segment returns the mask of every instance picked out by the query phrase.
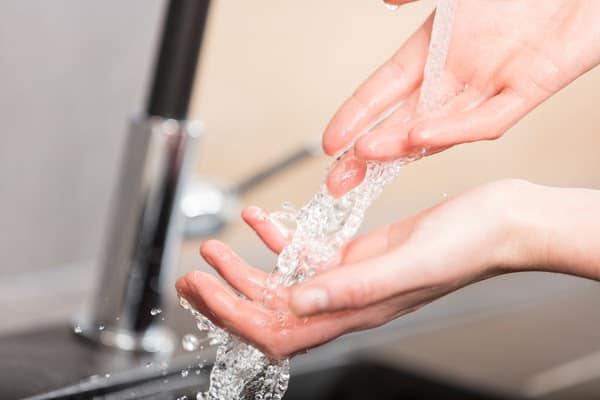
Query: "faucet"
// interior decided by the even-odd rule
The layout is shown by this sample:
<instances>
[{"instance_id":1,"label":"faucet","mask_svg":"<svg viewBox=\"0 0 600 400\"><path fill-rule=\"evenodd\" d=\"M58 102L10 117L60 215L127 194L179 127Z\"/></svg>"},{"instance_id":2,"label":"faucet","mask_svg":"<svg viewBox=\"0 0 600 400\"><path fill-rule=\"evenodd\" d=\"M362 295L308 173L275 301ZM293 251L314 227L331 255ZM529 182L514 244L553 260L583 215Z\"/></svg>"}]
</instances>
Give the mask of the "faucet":
<instances>
[{"instance_id":1,"label":"faucet","mask_svg":"<svg viewBox=\"0 0 600 400\"><path fill-rule=\"evenodd\" d=\"M74 333L96 343L123 350L145 352L169 352L174 349L175 335L155 316L161 312L163 293L168 270L175 262L179 245L183 237L200 237L215 233L228 224L238 197L268 178L318 152L316 144L309 143L276 163L228 188L222 189L203 180L187 183L197 143L203 131L202 121L186 119L204 31L208 16L210 0L170 0L166 12L159 53L145 115L132 121L122 162L120 179L113 200L112 213L100 259L100 277L90 308L84 316L75 322Z\"/></svg>"}]
</instances>

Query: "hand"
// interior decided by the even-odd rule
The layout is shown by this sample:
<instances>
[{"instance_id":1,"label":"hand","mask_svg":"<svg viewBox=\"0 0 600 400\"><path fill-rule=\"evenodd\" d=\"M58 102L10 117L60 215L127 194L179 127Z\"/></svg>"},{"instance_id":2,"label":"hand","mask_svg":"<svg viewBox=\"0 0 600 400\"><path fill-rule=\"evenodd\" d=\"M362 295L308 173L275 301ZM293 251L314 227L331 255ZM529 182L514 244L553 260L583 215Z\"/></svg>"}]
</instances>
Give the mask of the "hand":
<instances>
[{"instance_id":1,"label":"hand","mask_svg":"<svg viewBox=\"0 0 600 400\"><path fill-rule=\"evenodd\" d=\"M549 0L541 2L525 0L492 1L488 0L461 0L457 7L442 91L447 100L443 106L443 116L428 121L414 118L431 31L433 15L407 40L393 57L376 71L339 109L326 129L323 138L323 146L326 153L332 156L346 147L384 112L397 104L403 103L385 122L357 141L353 149L330 173L328 186L331 193L340 196L361 182L364 176L365 160L393 160L425 148L430 155L458 144L481 140L496 139L531 110L579 76L600 63L600 25L597 17L600 13L600 1ZM388 3L403 4L404 0L395 0Z\"/></svg>"},{"instance_id":2,"label":"hand","mask_svg":"<svg viewBox=\"0 0 600 400\"><path fill-rule=\"evenodd\" d=\"M204 243L201 248L202 255L240 296L209 274L200 271L189 273L177 282L177 291L212 321L255 344L272 358L280 358L323 343L348 332L373 328L418 308L446 294L471 283L506 272L550 265L545 240L548 227L533 221L550 221L567 236L564 240L573 245L572 230L565 228L567 224L578 225L572 218L561 221L554 213L567 216L574 213L559 209L551 211L552 218L546 215L547 209L535 213L531 210L541 210L540 204L551 204L550 198L560 207L583 208L577 192L562 193L565 189L548 189L520 181L503 181L483 186L396 223L357 238L343 249L340 264L297 286L277 290L267 307L264 303L267 274L247 264L224 244L213 240ZM264 212L254 206L244 211L243 217L273 251L278 253L290 239L290 233L263 218ZM588 203L600 204L599 196L595 193ZM564 198L578 202L570 205Z\"/></svg>"}]
</instances>

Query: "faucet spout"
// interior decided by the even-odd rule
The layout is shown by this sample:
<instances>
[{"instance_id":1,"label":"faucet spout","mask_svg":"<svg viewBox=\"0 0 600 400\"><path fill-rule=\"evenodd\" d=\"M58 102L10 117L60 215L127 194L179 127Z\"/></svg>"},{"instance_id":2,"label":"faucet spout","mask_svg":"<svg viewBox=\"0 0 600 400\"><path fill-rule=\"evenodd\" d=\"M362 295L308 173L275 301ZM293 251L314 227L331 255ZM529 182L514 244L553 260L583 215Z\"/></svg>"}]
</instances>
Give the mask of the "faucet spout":
<instances>
[{"instance_id":1,"label":"faucet spout","mask_svg":"<svg viewBox=\"0 0 600 400\"><path fill-rule=\"evenodd\" d=\"M175 344L170 331L159 323L163 288L167 270L174 262L182 231L179 203L183 186L187 178L201 128L199 121L186 121L210 0L170 0L167 8L161 43L147 108L147 116L137 120L132 124L125 151L119 184L114 201L108 233L100 262L101 275L91 310L75 332L100 343L126 350L157 352L170 351Z\"/></svg>"},{"instance_id":2,"label":"faucet spout","mask_svg":"<svg viewBox=\"0 0 600 400\"><path fill-rule=\"evenodd\" d=\"M153 117L138 120L133 123L125 153L123 169L101 262L101 276L91 310L86 320L80 322L81 334L103 344L129 350L154 352L172 350L173 339L167 329L161 325L159 313L162 305L162 294L168 267L174 264L181 237L182 217L178 206L182 190L190 170L197 141L202 129L200 122L189 122Z\"/></svg>"}]
</instances>

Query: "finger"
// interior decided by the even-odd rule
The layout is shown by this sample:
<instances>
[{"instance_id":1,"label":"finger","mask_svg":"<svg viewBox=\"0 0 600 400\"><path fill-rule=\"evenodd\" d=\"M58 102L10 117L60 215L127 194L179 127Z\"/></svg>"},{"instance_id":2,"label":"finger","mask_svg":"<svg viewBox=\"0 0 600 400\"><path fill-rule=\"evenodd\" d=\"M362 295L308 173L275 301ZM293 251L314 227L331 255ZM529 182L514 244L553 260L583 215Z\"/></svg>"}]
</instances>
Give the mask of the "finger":
<instances>
[{"instance_id":1,"label":"finger","mask_svg":"<svg viewBox=\"0 0 600 400\"><path fill-rule=\"evenodd\" d=\"M354 156L353 150L350 150L341 160L337 161L327 175L326 182L327 187L331 195L335 197L340 197L360 184L364 179L367 166L365 161L356 159Z\"/></svg>"},{"instance_id":2,"label":"finger","mask_svg":"<svg viewBox=\"0 0 600 400\"><path fill-rule=\"evenodd\" d=\"M371 144L362 140L372 136L372 133L368 133L359 138L354 147L347 152L341 160L337 162L329 172L327 176L326 182L329 192L335 197L339 198L360 184L364 179L367 166L365 160L378 159L375 157L365 156L364 145L370 146ZM414 112L418 98L418 92L413 92L406 101L402 104L388 117L377 126L373 131L381 131L381 137L385 140L390 141L390 139L395 142L399 138L404 138L406 143L406 138L408 131L407 125L410 121ZM386 158L381 158L382 162Z\"/></svg>"},{"instance_id":3,"label":"finger","mask_svg":"<svg viewBox=\"0 0 600 400\"><path fill-rule=\"evenodd\" d=\"M416 121L405 121L395 125L386 125L359 139L355 145L355 149L356 157L363 160L391 161L413 154L416 150L413 144L408 141L408 134L410 130L416 123Z\"/></svg>"},{"instance_id":4,"label":"finger","mask_svg":"<svg viewBox=\"0 0 600 400\"><path fill-rule=\"evenodd\" d=\"M444 117L423 121L417 125L409 132L408 140L410 147L435 148L449 147L458 144L483 140L490 140L497 139L527 113L529 109L526 105L524 99L512 91L506 90L484 102L479 106L464 112L452 113Z\"/></svg>"},{"instance_id":5,"label":"finger","mask_svg":"<svg viewBox=\"0 0 600 400\"><path fill-rule=\"evenodd\" d=\"M239 297L209 274L197 270L186 275L177 282L177 290L193 307L220 327L230 330L237 334L242 333L251 340L256 342L260 334L260 328L267 326L271 322L272 316L270 311L249 300Z\"/></svg>"},{"instance_id":6,"label":"finger","mask_svg":"<svg viewBox=\"0 0 600 400\"><path fill-rule=\"evenodd\" d=\"M407 254L401 255L393 252L350 265L328 271L316 276L306 283L293 287L290 302L290 307L297 316L307 316L332 311L362 308L385 300L394 296L402 295L415 291L437 286L444 276L430 273L426 265L417 267L406 260L411 259Z\"/></svg>"},{"instance_id":7,"label":"finger","mask_svg":"<svg viewBox=\"0 0 600 400\"><path fill-rule=\"evenodd\" d=\"M268 213L258 207L253 206L245 209L242 213L242 217L247 224L253 229L264 243L274 252L278 254L288 244L291 239L292 233L286 228L280 224L275 223L273 220L268 218Z\"/></svg>"},{"instance_id":8,"label":"finger","mask_svg":"<svg viewBox=\"0 0 600 400\"><path fill-rule=\"evenodd\" d=\"M389 233L392 225L386 225L385 227L375 230L357 237L349 242L344 248L343 251L341 263L346 265L355 263L383 254L389 247Z\"/></svg>"},{"instance_id":9,"label":"finger","mask_svg":"<svg viewBox=\"0 0 600 400\"><path fill-rule=\"evenodd\" d=\"M264 272L249 265L239 257L236 253L223 243L215 240L210 240L203 243L200 250L202 257L235 289L248 298L253 299L261 299L264 295L266 280L268 275Z\"/></svg>"},{"instance_id":10,"label":"finger","mask_svg":"<svg viewBox=\"0 0 600 400\"><path fill-rule=\"evenodd\" d=\"M422 73L426 58L432 20L431 15L427 20L405 43L392 58L383 65L357 89L355 93L348 99L344 103L336 113L325 130L323 137L323 147L325 152L330 155L337 153L347 146L379 116L413 92L422 78Z\"/></svg>"},{"instance_id":11,"label":"finger","mask_svg":"<svg viewBox=\"0 0 600 400\"><path fill-rule=\"evenodd\" d=\"M196 309L217 325L236 335L244 338L258 347L271 358L280 359L327 342L345 333L371 328L379 325L409 310L399 312L393 305L387 304L379 305L352 312L344 311L321 315L309 319L305 318L300 319L288 312L278 312L266 309L256 302L252 302L238 297L210 275L197 271L187 275L178 282L178 291Z\"/></svg>"},{"instance_id":12,"label":"finger","mask_svg":"<svg viewBox=\"0 0 600 400\"><path fill-rule=\"evenodd\" d=\"M414 144L409 139L409 132L423 121L423 117L417 115L417 106L419 98L419 93L415 93L410 99L407 106L398 110L387 120L371 132L361 137L355 145L355 153L357 158L367 160L390 161L413 155L421 151L422 147ZM464 89L464 86L449 77L443 85L442 92L452 94L452 99L442 106L444 115L451 114L469 110L479 105L486 97L481 91L473 88ZM427 154L433 154L441 150L440 147L429 147Z\"/></svg>"}]
</instances>

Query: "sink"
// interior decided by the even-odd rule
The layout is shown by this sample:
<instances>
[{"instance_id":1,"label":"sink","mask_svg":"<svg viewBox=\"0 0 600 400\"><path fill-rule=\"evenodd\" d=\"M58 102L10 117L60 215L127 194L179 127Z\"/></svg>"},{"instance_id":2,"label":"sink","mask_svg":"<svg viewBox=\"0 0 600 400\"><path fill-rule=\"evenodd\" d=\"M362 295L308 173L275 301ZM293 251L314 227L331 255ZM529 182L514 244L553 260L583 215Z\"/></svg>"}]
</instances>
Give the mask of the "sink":
<instances>
[{"instance_id":1,"label":"sink","mask_svg":"<svg viewBox=\"0 0 600 400\"><path fill-rule=\"evenodd\" d=\"M214 361L214 348L192 353L177 353L168 362L130 353L110 351L92 345L75 337L64 324L0 339L0 352L3 356L0 365L0 396L3 400L22 399L32 400L119 399L194 400L197 392L207 390L210 365L198 369L199 361ZM388 400L398 399L493 400L508 399L429 377L368 356L356 346L350 346L342 341L333 343L292 361L292 376L286 400L336 400L369 399Z\"/></svg>"},{"instance_id":2,"label":"sink","mask_svg":"<svg viewBox=\"0 0 600 400\"><path fill-rule=\"evenodd\" d=\"M387 400L410 399L479 400L507 400L515 398L504 397L461 387L360 358L350 358L343 362L292 375L288 391L285 400L361 400L368 399ZM192 400L196 398L196 392L207 389L209 368L191 369L185 376L180 371L193 363L193 359L181 359L171 365L168 370L161 373L147 373L145 377L136 375L136 369L117 375L112 383L100 376L85 380L76 385L45 394L27 398L27 400L107 399L127 400L132 399L179 400L186 399Z\"/></svg>"},{"instance_id":3,"label":"sink","mask_svg":"<svg viewBox=\"0 0 600 400\"><path fill-rule=\"evenodd\" d=\"M512 399L526 392L533 377L545 375L557 367L597 351L597 332L600 326L600 317L597 311L598 285L592 282L556 280L556 291L530 291L532 284L539 286L543 276L527 275L475 285L383 327L366 333L348 335L294 359L292 363L292 377L286 400L305 399L430 399ZM192 368L186 377L180 371L198 364L197 355L209 361L214 360L214 354L185 353L179 345L167 368L158 367L163 362L137 354L101 348L75 337L67 320L53 325L44 325L0 337L0 400L36 399L176 399L185 396L191 399L208 385L208 370L197 371ZM597 399L600 380L591 379L543 393L542 400L568 400ZM161 315L180 337L196 329L192 318L174 303L167 306ZM480 300L489 300L487 306Z\"/></svg>"},{"instance_id":4,"label":"sink","mask_svg":"<svg viewBox=\"0 0 600 400\"><path fill-rule=\"evenodd\" d=\"M492 400L509 399L509 397L502 397L495 395L457 386L371 361L356 359L343 364L293 376L285 400L361 400L368 399L387 400L410 399L479 400Z\"/></svg>"}]
</instances>

